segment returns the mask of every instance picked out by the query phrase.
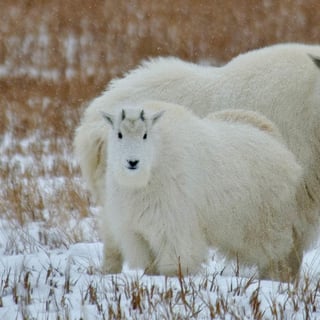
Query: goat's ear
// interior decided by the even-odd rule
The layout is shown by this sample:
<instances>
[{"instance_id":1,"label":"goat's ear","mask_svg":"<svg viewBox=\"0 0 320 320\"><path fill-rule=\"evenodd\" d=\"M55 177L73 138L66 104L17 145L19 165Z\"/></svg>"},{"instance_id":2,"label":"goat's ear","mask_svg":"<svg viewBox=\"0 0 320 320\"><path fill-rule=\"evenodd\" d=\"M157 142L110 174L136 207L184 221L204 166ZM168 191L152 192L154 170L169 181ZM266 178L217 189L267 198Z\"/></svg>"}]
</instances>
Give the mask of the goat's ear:
<instances>
[{"instance_id":1,"label":"goat's ear","mask_svg":"<svg viewBox=\"0 0 320 320\"><path fill-rule=\"evenodd\" d=\"M152 125L154 125L162 116L165 112L165 110L161 110L163 111L158 112L151 116Z\"/></svg>"},{"instance_id":2,"label":"goat's ear","mask_svg":"<svg viewBox=\"0 0 320 320\"><path fill-rule=\"evenodd\" d=\"M113 127L114 127L114 115L101 111L101 114L104 119Z\"/></svg>"},{"instance_id":3,"label":"goat's ear","mask_svg":"<svg viewBox=\"0 0 320 320\"><path fill-rule=\"evenodd\" d=\"M317 67L320 68L320 57L317 57L310 54L308 54L309 56Z\"/></svg>"}]
</instances>

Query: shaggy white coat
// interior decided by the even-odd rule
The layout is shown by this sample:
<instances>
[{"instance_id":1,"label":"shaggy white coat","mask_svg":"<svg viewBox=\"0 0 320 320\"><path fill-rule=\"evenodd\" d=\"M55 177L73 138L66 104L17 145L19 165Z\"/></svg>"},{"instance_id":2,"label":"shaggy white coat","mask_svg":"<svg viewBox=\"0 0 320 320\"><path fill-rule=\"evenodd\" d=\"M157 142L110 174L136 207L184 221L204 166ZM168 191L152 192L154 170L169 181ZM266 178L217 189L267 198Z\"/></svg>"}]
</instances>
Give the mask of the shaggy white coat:
<instances>
[{"instance_id":1,"label":"shaggy white coat","mask_svg":"<svg viewBox=\"0 0 320 320\"><path fill-rule=\"evenodd\" d=\"M201 263L206 259L210 245L215 247L228 257L237 258L242 264L257 265L262 278L285 279L292 270L289 257L294 245L293 228L297 220L297 209L295 205L295 194L301 175L301 169L292 153L268 132L265 132L251 124L250 115L248 123L224 121L213 116L208 119L200 119L183 107L162 102L149 102L139 105L138 110L145 109L146 118L158 111L165 110L164 114L151 128L146 125L145 129L140 129L144 122L138 116L120 121L109 133L107 183L104 206L102 210L102 229L104 237L104 268L107 273L121 272L123 259L133 268L145 268L146 272L172 275L177 274L179 258L183 272L193 273L199 270ZM121 157L127 153L140 160L140 151L143 155L142 159L149 159L151 166L151 172L148 180L142 187L139 173L127 169ZM123 142L117 137L120 131L131 142L122 149L117 148ZM148 142L142 139L144 131L148 133ZM123 177L122 164L128 176L128 180ZM150 153L146 158L143 149ZM136 178L137 186L131 180ZM142 173L145 165L141 164Z\"/></svg>"},{"instance_id":2,"label":"shaggy white coat","mask_svg":"<svg viewBox=\"0 0 320 320\"><path fill-rule=\"evenodd\" d=\"M75 150L78 157L83 175L92 193L96 198L98 203L102 204L105 194L105 182L107 134L108 130L100 114L101 110L112 112L120 105L134 102L138 103L147 99L154 99L177 103L187 106L197 114L203 116L213 111L231 108L240 108L260 111L277 125L289 149L294 153L304 170L304 178L300 185L297 195L299 210L298 226L297 234L302 234L296 240L294 255L301 261L303 252L310 244L317 233L320 202L320 90L320 70L308 55L320 57L320 45L280 44L249 52L238 56L222 67L209 67L186 62L175 58L161 58L148 61L129 73L122 79L114 80L100 97L94 99L85 111L84 116L75 136Z\"/></svg>"}]
</instances>

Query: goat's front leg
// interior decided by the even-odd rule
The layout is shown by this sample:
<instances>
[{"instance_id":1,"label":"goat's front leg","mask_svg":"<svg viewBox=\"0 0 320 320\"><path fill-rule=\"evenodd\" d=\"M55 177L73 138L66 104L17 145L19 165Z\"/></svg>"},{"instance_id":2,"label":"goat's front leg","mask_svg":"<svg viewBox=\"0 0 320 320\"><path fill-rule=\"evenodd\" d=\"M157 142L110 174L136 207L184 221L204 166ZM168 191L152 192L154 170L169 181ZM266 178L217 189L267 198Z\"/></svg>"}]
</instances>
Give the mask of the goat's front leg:
<instances>
[{"instance_id":1,"label":"goat's front leg","mask_svg":"<svg viewBox=\"0 0 320 320\"><path fill-rule=\"evenodd\" d=\"M123 242L121 246L124 258L128 263L131 268L142 269L148 274L158 274L154 266L154 258L149 245L147 241L138 233L130 231L126 231L123 238Z\"/></svg>"},{"instance_id":2,"label":"goat's front leg","mask_svg":"<svg viewBox=\"0 0 320 320\"><path fill-rule=\"evenodd\" d=\"M185 233L172 238L167 237L165 238L157 256L156 261L157 268L160 274L171 276L193 274L199 271L203 262L207 256L208 246L205 240L200 234L183 232Z\"/></svg>"},{"instance_id":3,"label":"goat's front leg","mask_svg":"<svg viewBox=\"0 0 320 320\"><path fill-rule=\"evenodd\" d=\"M110 274L119 273L122 271L123 259L122 254L119 247L116 245L114 240L111 234L109 233L104 233L103 236L104 247L103 250L103 262L102 271L107 274Z\"/></svg>"}]
</instances>

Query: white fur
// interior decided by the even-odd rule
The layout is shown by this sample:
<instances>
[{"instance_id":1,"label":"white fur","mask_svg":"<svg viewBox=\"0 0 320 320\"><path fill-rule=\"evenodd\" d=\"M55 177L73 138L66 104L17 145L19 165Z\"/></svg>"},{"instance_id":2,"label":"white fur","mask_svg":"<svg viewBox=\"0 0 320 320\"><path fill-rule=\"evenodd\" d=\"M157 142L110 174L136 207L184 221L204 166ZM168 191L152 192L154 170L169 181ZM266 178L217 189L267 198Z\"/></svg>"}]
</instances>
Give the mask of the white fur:
<instances>
[{"instance_id":1,"label":"white fur","mask_svg":"<svg viewBox=\"0 0 320 320\"><path fill-rule=\"evenodd\" d=\"M231 108L238 108L260 111L277 125L289 149L294 153L304 170L304 178L300 185L297 196L299 207L299 228L297 233L302 235L296 242L296 250L300 260L304 249L308 247L316 234L318 227L320 200L320 168L319 164L320 154L320 71L307 54L320 57L320 45L281 44L249 52L236 57L223 67L201 66L174 58L159 58L144 63L121 79L112 81L105 92L93 101L87 109L75 137L75 151L78 156L83 175L92 193L97 199L98 203L102 204L105 194L105 181L107 134L108 130L100 114L101 110L112 112L120 105L125 105L128 101L138 103L147 99L161 100L185 105L202 117L210 112Z\"/></svg>"},{"instance_id":2,"label":"white fur","mask_svg":"<svg viewBox=\"0 0 320 320\"><path fill-rule=\"evenodd\" d=\"M183 272L195 273L207 256L209 246L213 246L230 258L237 257L242 264L257 265L263 278L284 279L288 272L296 273L299 266L291 265L289 257L294 245L293 228L297 219L297 209L295 205L295 192L301 176L301 169L292 153L281 143L269 134L249 123L233 122L216 119L200 119L182 106L153 101L144 103L133 109L125 109L126 118L122 120L120 115L112 117L113 129L109 133L107 183L104 206L102 212L105 253L104 265L106 272L120 272L123 259L132 267L145 269L150 273L172 275L177 273L179 258ZM141 160L135 170L128 169L127 159ZM162 110L166 111L154 125L152 119ZM146 117L144 121L139 118L141 109L145 110ZM146 181L144 166L149 173ZM147 139L142 138L147 131Z\"/></svg>"},{"instance_id":3,"label":"white fur","mask_svg":"<svg viewBox=\"0 0 320 320\"><path fill-rule=\"evenodd\" d=\"M239 109L227 109L225 110L211 113L206 116L207 119L217 120L221 120L226 121L231 123L238 122L249 125L253 126L260 130L270 134L280 141L284 141L278 129L273 122L272 122L267 118L261 114L257 112L249 110Z\"/></svg>"}]
</instances>

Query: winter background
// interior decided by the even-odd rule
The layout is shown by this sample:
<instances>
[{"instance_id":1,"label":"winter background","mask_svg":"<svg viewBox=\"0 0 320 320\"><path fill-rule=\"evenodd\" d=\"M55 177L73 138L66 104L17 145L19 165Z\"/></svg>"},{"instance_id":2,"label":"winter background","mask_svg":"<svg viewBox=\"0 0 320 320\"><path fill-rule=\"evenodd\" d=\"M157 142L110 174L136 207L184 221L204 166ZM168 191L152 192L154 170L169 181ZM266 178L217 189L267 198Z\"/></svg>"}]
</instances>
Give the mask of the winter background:
<instances>
[{"instance_id":1,"label":"winter background","mask_svg":"<svg viewBox=\"0 0 320 320\"><path fill-rule=\"evenodd\" d=\"M318 0L244 0L232 1L188 0L162 1L140 0L54 0L1 0L0 5L0 276L0 319L278 319L320 319L320 240L305 254L300 282L294 285L255 279L255 269L239 269L236 262L227 262L213 251L208 257L208 263L198 275L172 278L144 276L142 271L125 268L120 275L103 275L100 269L102 246L97 229L97 208L87 191L72 151L73 134L86 104L101 92L110 79L121 75L146 57L172 55L191 61L216 64L223 64L239 53L273 43L294 41L320 44L320 4Z\"/></svg>"}]
</instances>

